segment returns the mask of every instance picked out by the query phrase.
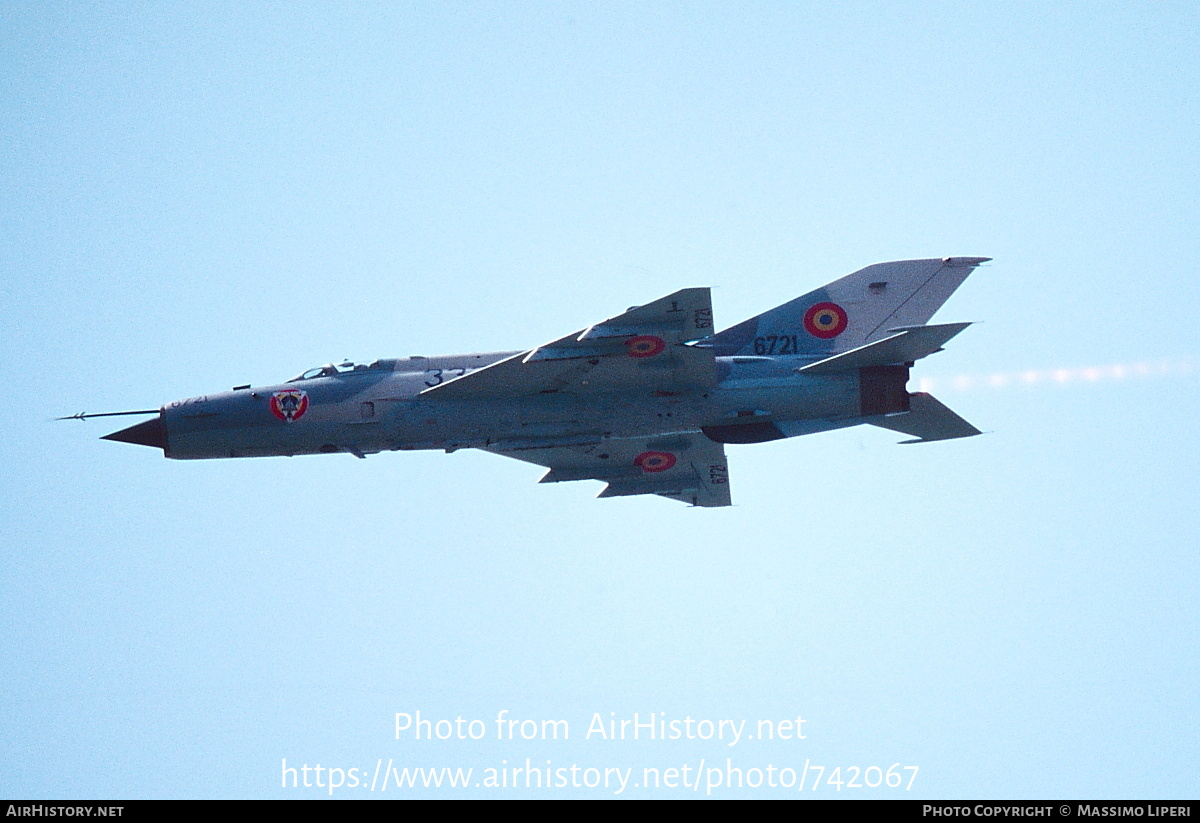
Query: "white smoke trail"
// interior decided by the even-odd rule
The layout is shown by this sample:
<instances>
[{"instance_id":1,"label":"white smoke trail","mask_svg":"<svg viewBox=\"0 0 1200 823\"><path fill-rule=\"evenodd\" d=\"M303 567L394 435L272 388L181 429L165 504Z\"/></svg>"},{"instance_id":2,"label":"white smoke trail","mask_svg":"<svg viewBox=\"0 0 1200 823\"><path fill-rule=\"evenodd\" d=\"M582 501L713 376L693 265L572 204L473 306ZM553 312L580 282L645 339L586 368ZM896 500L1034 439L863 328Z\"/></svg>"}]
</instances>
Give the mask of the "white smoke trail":
<instances>
[{"instance_id":1,"label":"white smoke trail","mask_svg":"<svg viewBox=\"0 0 1200 823\"><path fill-rule=\"evenodd\" d=\"M919 377L918 390L923 392L942 391L969 391L983 389L997 390L1014 387L1063 384L1077 382L1088 382L1191 375L1196 371L1193 361L1143 361L1139 362L1071 368L1061 368L978 375L960 375L945 377Z\"/></svg>"}]
</instances>

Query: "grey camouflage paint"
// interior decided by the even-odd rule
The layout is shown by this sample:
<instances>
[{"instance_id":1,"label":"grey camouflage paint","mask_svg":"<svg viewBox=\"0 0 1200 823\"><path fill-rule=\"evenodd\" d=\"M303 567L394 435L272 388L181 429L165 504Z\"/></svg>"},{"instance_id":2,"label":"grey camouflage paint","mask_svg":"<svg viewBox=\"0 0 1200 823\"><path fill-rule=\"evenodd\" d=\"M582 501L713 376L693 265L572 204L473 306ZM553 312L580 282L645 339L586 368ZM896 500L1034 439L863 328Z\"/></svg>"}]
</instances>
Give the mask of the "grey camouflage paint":
<instances>
[{"instance_id":1,"label":"grey camouflage paint","mask_svg":"<svg viewBox=\"0 0 1200 823\"><path fill-rule=\"evenodd\" d=\"M161 408L158 418L107 435L107 439L157 446L170 458L183 459L347 453L359 456L395 450L480 448L550 468L542 482L598 478L608 483L601 497L653 493L701 506L724 506L731 502L723 443L761 442L865 423L917 435L921 441L967 436L979 432L928 395L910 395L904 387L912 361L896 362L896 350L915 360L927 354L920 341L946 328L939 341L961 329L938 326L917 332L983 258L947 258L875 264L714 335L709 289L686 289L528 351L381 360L367 366L326 367L326 374L265 387L249 387L172 402ZM853 350L853 367L842 369L821 361ZM818 362L817 373L797 371Z\"/></svg>"}]
</instances>

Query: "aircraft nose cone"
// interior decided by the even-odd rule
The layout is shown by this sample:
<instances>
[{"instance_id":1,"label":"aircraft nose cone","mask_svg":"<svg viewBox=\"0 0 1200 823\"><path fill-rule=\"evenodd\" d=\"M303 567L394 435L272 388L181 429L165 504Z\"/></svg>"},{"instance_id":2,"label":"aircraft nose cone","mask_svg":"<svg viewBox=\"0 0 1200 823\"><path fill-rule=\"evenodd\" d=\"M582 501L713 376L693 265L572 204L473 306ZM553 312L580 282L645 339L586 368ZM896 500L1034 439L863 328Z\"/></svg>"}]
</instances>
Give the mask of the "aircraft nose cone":
<instances>
[{"instance_id":1,"label":"aircraft nose cone","mask_svg":"<svg viewBox=\"0 0 1200 823\"><path fill-rule=\"evenodd\" d=\"M100 439L157 447L166 451L166 431L161 415L152 419L104 436Z\"/></svg>"}]
</instances>

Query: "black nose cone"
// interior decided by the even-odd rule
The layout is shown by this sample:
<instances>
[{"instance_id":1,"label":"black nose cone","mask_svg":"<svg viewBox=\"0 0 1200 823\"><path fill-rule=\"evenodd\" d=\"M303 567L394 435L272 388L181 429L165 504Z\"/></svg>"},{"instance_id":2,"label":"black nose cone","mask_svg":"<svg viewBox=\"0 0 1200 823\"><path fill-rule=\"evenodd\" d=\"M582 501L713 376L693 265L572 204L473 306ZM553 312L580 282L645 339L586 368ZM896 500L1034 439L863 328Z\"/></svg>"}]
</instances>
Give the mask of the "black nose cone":
<instances>
[{"instance_id":1,"label":"black nose cone","mask_svg":"<svg viewBox=\"0 0 1200 823\"><path fill-rule=\"evenodd\" d=\"M159 416L119 431L106 435L102 439L156 447L166 451L166 430L161 417Z\"/></svg>"}]
</instances>

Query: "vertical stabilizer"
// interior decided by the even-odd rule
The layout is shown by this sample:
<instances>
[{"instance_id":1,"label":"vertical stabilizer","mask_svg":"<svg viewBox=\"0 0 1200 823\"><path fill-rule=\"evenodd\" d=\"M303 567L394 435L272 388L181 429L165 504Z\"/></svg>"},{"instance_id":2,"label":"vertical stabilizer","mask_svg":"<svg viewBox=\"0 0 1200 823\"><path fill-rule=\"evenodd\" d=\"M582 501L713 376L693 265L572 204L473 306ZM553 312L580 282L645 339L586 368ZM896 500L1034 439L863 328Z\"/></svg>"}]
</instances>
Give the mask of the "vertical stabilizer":
<instances>
[{"instance_id":1,"label":"vertical stabilizer","mask_svg":"<svg viewBox=\"0 0 1200 823\"><path fill-rule=\"evenodd\" d=\"M991 258L955 257L890 262L871 265L726 330L714 336L713 347L717 356L746 355L796 355L825 357L870 343L888 336L888 329L924 325L975 268Z\"/></svg>"}]
</instances>

